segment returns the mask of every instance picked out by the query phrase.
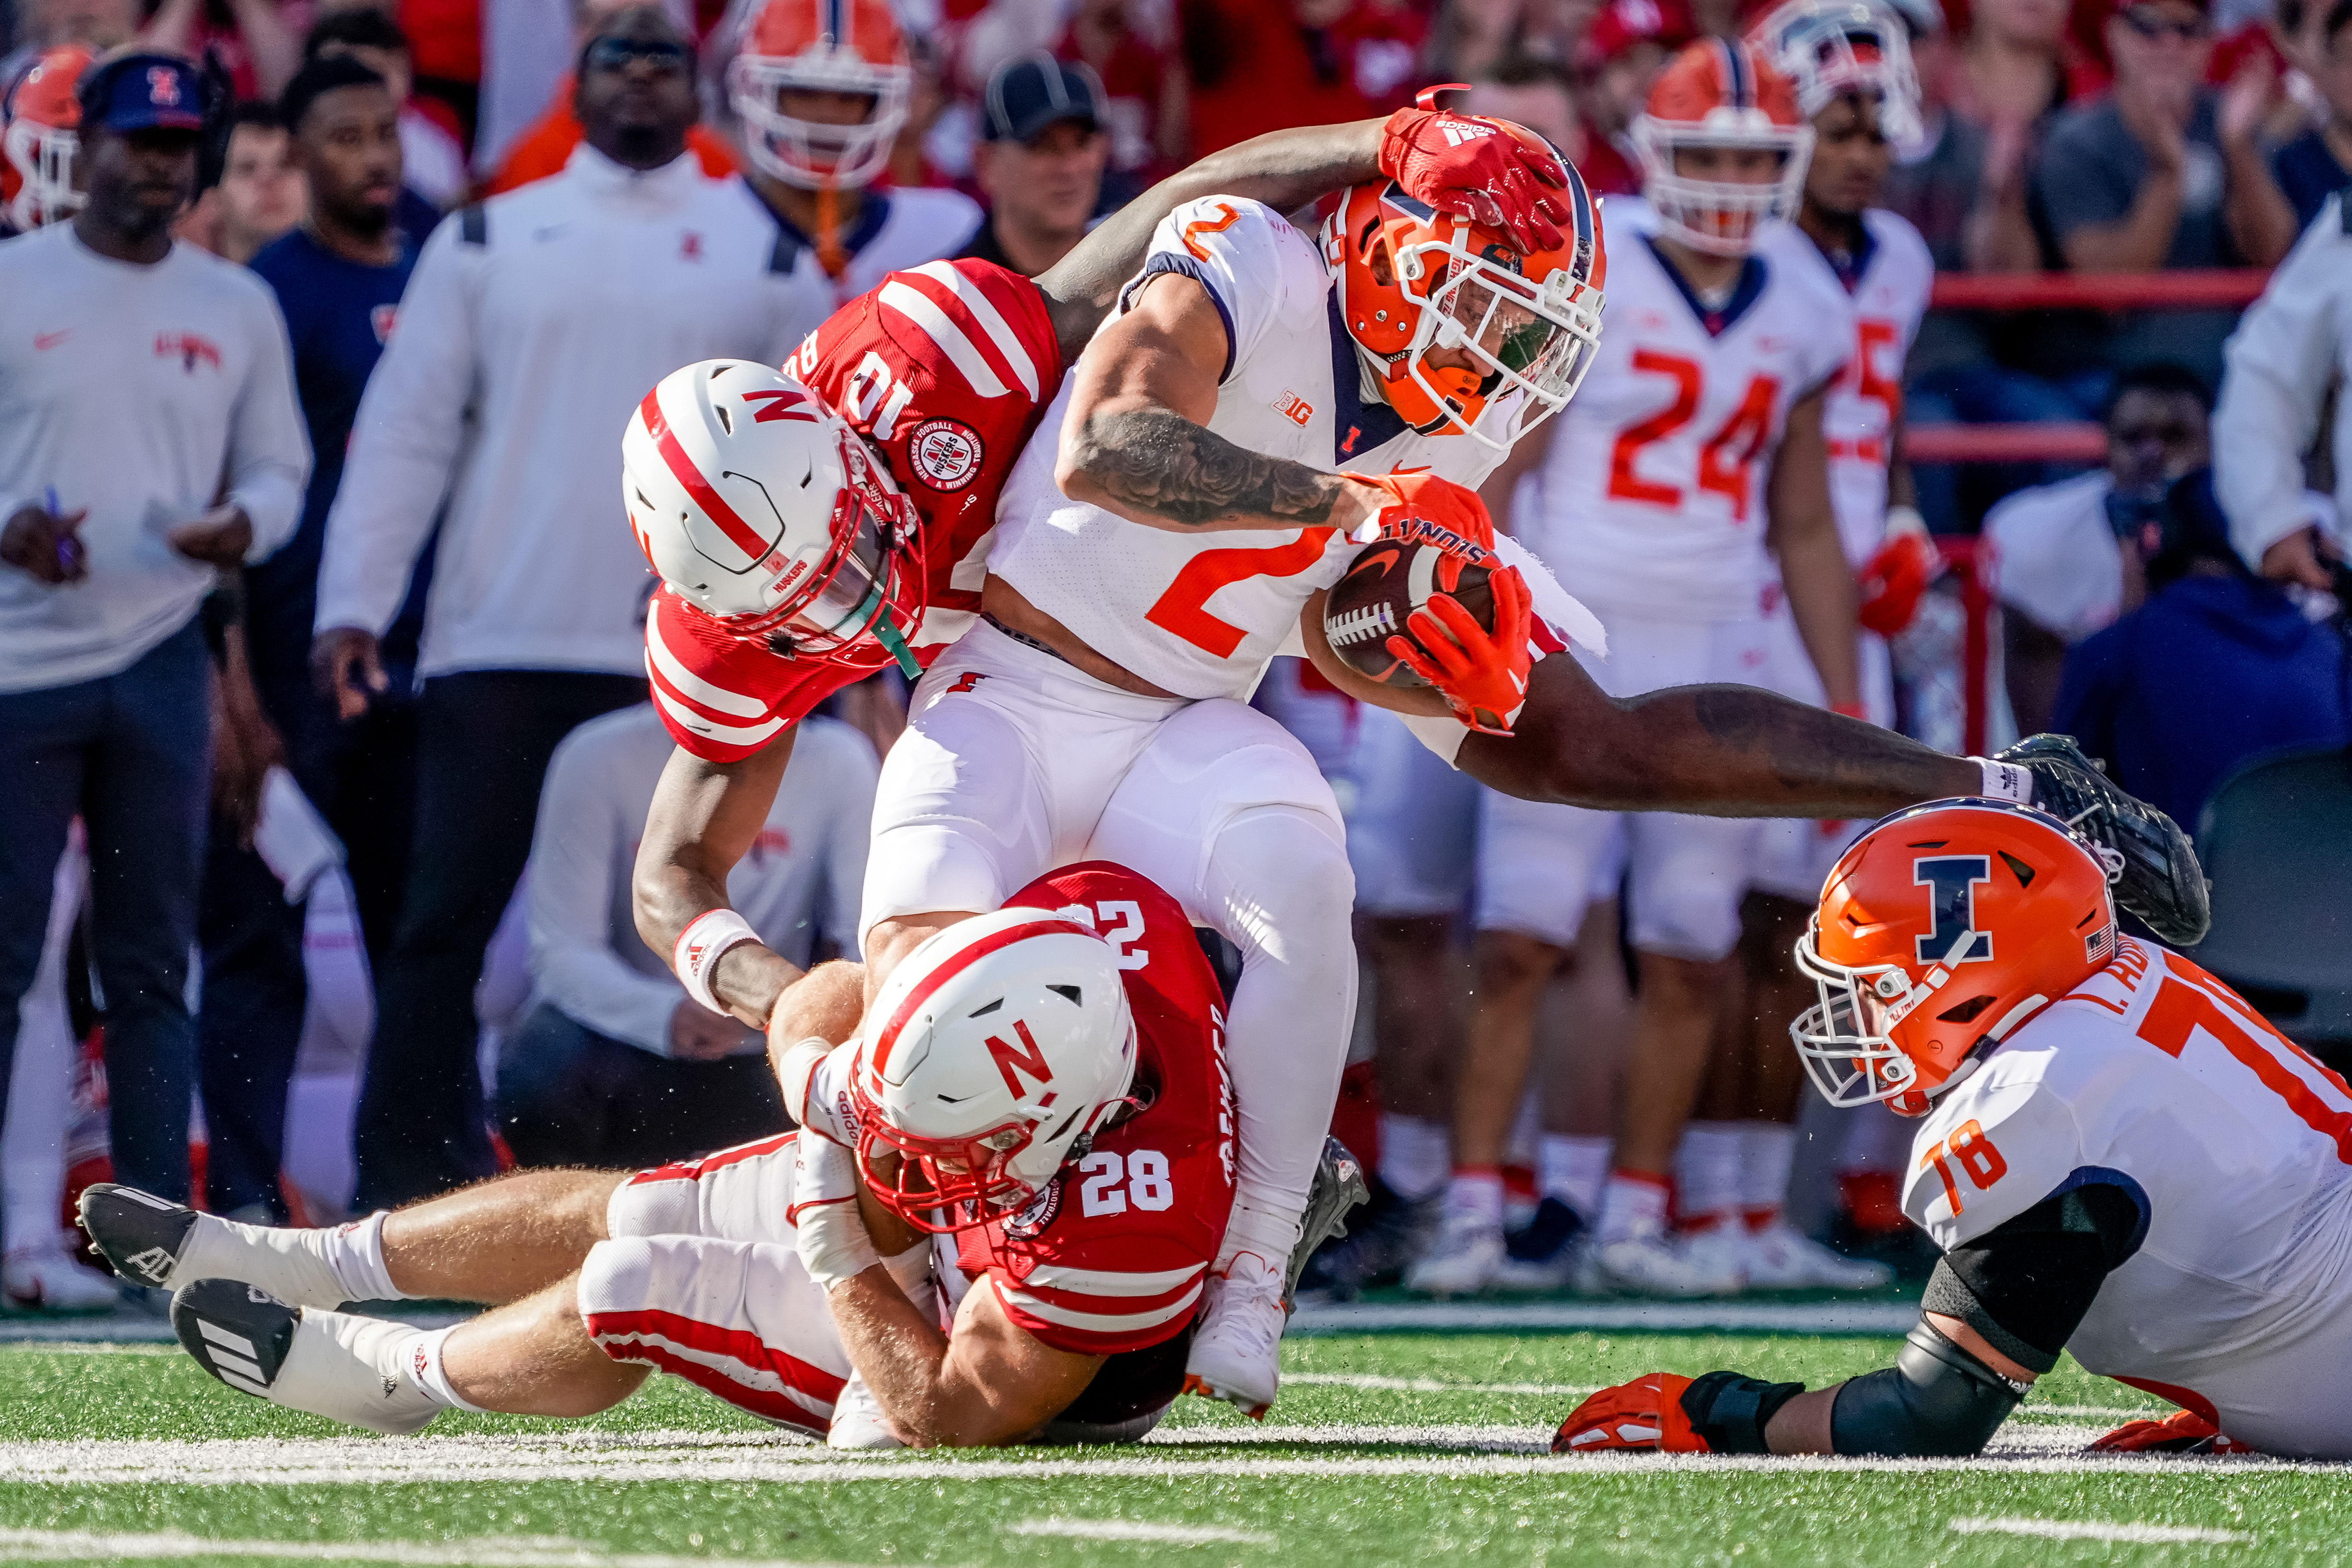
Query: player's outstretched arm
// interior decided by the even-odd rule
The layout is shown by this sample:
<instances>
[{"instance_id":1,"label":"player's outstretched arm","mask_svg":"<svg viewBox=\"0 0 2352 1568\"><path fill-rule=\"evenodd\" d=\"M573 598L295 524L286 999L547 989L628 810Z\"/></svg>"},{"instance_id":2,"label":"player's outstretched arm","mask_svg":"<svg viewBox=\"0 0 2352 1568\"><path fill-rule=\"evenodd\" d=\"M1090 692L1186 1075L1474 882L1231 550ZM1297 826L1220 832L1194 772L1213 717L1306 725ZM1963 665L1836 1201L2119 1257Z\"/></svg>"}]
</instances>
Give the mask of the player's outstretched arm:
<instances>
[{"instance_id":1,"label":"player's outstretched arm","mask_svg":"<svg viewBox=\"0 0 2352 1568\"><path fill-rule=\"evenodd\" d=\"M1201 282L1178 273L1161 273L1147 280L1126 312L1098 335L1078 359L1055 477L1064 494L1151 527L1179 531L1354 526L1375 516L1390 498L1369 482L1248 450L1208 430L1229 351L1228 329L1213 298Z\"/></svg>"},{"instance_id":2,"label":"player's outstretched arm","mask_svg":"<svg viewBox=\"0 0 2352 1568\"><path fill-rule=\"evenodd\" d=\"M1572 658L1554 656L1534 666L1527 702L1510 736L1466 734L1456 764L1488 787L1523 798L1611 810L1671 810L1701 815L1874 818L1918 801L1984 794L1984 770L1975 762L1946 755L1897 734L1748 686L1714 685L1672 688L1622 700L1609 698Z\"/></svg>"},{"instance_id":3,"label":"player's outstretched arm","mask_svg":"<svg viewBox=\"0 0 2352 1568\"><path fill-rule=\"evenodd\" d=\"M677 748L664 769L651 805L632 879L633 910L639 935L656 954L674 955L680 937L698 918L730 907L726 883L732 868L751 847L765 822L793 750L796 728L788 728L763 750L735 763L713 763ZM709 989L728 1012L754 1027L765 1027L778 994L802 974L800 969L754 940L726 947L707 975Z\"/></svg>"}]
</instances>

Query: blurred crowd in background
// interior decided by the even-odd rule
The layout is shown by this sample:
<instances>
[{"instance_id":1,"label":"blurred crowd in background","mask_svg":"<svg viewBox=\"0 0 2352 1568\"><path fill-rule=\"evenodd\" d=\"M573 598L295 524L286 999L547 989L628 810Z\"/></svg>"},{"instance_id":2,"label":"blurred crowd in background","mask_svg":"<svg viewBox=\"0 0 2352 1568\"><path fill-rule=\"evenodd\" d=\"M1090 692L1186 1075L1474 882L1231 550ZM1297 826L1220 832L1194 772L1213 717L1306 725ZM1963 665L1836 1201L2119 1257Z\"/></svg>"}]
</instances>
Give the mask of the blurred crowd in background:
<instances>
[{"instance_id":1,"label":"blurred crowd in background","mask_svg":"<svg viewBox=\"0 0 2352 1568\"><path fill-rule=\"evenodd\" d=\"M34 564L0 547L0 1040L15 1035L14 1089L0 1142L7 1300L24 1308L110 1303L113 1286L73 1263L59 1194L111 1165L117 1179L269 1223L328 1223L505 1163L646 1164L755 1135L781 1121L759 1039L688 996L635 935L627 889L636 837L667 747L629 624L652 580L620 521L613 439L654 380L682 363L726 354L778 363L831 310L887 273L961 254L1036 275L1154 180L1205 153L1277 128L1382 116L1432 84L1467 84L1462 106L1542 132L1601 195L1639 193L1631 133L1651 82L1690 41L1754 20L1738 0L0 0L8 331L48 331L7 279L38 275L40 305L100 297L117 284L97 258L158 259L140 204L163 176L108 150L165 117L164 89L228 107L215 180L163 216L183 245L248 270L189 272L174 284L203 324L149 351L144 305L124 304L141 363L184 361L185 384L108 417L69 411L29 429L8 461L163 476L131 498L0 474L1 511L37 513ZM1918 512L1958 549L1895 647L1900 723L1929 742L1988 751L2021 731L2066 729L2192 826L2234 761L2283 742L2341 745L2340 638L2257 576L2207 484L2213 411L2235 310L1936 310L1903 374L1911 425L2097 421L2105 462L1916 465ZM1876 205L1910 221L1942 275L2275 267L2352 180L2352 0L1892 0L1916 66L1921 134L1897 151ZM1388 1251L1324 1272L1340 1293L1393 1279L1433 1231L1462 1034L1475 1016L1465 922L1366 916L1368 1064L1383 1032L1421 1045L1351 1083L1340 1117L1351 1142L1380 1152ZM730 889L765 941L793 960L852 950L877 757L894 738L904 686L877 677L811 722L776 808ZM1609 1102L1632 1004L1614 906L1544 975L1538 1083L1520 1111L1514 1214L1606 1156ZM1796 1184L1758 1199L1857 1255L1905 1260L1884 1129L1810 1121ZM1285 662L1262 698L1318 752L1346 802L1395 777L1347 701ZM0 353L0 417L67 395L40 378L109 363L86 318L21 363ZM2325 461L2294 477L2300 518L2268 542L2318 560L2336 480ZM2168 711L2161 695L2219 682L2281 693L2278 713ZM99 97L83 75L112 50L205 62ZM29 585L126 584L87 625L63 626ZM88 205L121 244L91 258L87 278L63 264L62 220ZM819 32L857 37L860 71L806 80L794 53ZM142 514L137 545L108 552L95 521L110 504Z\"/></svg>"}]
</instances>

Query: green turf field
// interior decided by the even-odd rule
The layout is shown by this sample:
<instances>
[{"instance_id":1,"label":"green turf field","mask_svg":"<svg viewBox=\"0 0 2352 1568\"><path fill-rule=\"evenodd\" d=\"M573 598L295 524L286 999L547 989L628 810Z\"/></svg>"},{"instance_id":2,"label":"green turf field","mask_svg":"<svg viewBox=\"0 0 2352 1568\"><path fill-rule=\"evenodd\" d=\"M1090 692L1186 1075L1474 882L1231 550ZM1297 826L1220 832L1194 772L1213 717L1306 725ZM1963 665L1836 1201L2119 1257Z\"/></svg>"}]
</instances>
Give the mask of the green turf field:
<instances>
[{"instance_id":1,"label":"green turf field","mask_svg":"<svg viewBox=\"0 0 2352 1568\"><path fill-rule=\"evenodd\" d=\"M2150 1401L2067 1365L2046 1381L1986 1460L1966 1464L1549 1458L1549 1433L1585 1389L1659 1367L1693 1373L1720 1364L1816 1383L1885 1363L1894 1338L1606 1331L1348 1334L1287 1342L1286 1394L1264 1426L1187 1399L1146 1445L1126 1448L850 1458L790 1440L670 1379L589 1424L445 1415L421 1438L381 1439L276 1410L215 1383L170 1346L0 1347L0 1561L251 1561L661 1568L685 1563L1336 1564L1815 1563L2341 1563L2352 1559L2352 1500L2330 1468L2230 1460L2084 1461L2082 1443Z\"/></svg>"}]
</instances>

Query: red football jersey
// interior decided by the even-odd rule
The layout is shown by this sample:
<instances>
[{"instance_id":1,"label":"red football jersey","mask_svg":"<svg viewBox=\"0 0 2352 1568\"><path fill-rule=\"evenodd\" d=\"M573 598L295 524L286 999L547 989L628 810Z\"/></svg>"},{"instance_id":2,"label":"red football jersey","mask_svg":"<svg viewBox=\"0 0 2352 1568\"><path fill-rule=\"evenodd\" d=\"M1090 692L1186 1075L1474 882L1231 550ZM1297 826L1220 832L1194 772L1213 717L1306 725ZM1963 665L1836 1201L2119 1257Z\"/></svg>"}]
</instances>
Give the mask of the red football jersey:
<instances>
[{"instance_id":1,"label":"red football jersey","mask_svg":"<svg viewBox=\"0 0 2352 1568\"><path fill-rule=\"evenodd\" d=\"M1155 1346L1182 1332L1191 1321L1228 1220L1234 1185L1234 1121L1223 1056L1223 994L1186 917L1173 900L1151 881L1122 867L1097 860L1061 868L1027 886L1005 903L1055 910L1087 924L1118 946L1139 1045L1133 1093L1144 1109L1094 1137L1089 1153L1068 1165L1020 1213L958 1235L958 1263L966 1274L985 1279L1011 1321L1046 1344L1076 1352L1109 1355Z\"/></svg>"},{"instance_id":2,"label":"red football jersey","mask_svg":"<svg viewBox=\"0 0 2352 1568\"><path fill-rule=\"evenodd\" d=\"M1058 387L1063 366L1044 296L1030 280L992 263L962 258L891 273L880 286L843 306L801 344L782 368L811 387L870 442L920 514L928 608L908 640L924 664L966 631L978 612L985 566L981 548L992 528L1001 486ZM730 635L664 587L653 597L646 621L648 667L657 710L677 743L700 758L721 764L749 757L828 696L890 662L877 643L855 665L795 660Z\"/></svg>"}]
</instances>

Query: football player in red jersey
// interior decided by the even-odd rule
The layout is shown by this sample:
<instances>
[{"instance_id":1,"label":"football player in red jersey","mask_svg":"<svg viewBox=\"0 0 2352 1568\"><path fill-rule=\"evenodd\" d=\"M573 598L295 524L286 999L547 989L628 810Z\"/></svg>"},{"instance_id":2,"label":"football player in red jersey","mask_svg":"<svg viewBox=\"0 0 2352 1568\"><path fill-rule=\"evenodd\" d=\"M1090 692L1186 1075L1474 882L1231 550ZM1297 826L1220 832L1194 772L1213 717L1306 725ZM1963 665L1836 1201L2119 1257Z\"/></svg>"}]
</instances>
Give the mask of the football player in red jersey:
<instances>
[{"instance_id":1,"label":"football player in red jersey","mask_svg":"<svg viewBox=\"0 0 2352 1568\"><path fill-rule=\"evenodd\" d=\"M1139 1437L1177 1395L1198 1300L1233 1198L1233 1129L1217 983L1173 899L1126 868L1097 862L1064 868L1022 890L1001 911L956 926L900 963L856 1035L861 978L855 964L830 966L792 994L778 1021L808 1034L778 1056L803 1130L651 1172L522 1172L332 1231L242 1226L115 1186L92 1188L83 1222L126 1278L175 1289L174 1321L188 1349L224 1383L278 1404L393 1434L416 1431L446 1407L578 1417L619 1403L653 1370L668 1371L753 1414L851 1446L983 1446L1024 1439L1110 1441ZM433 1331L331 1310L346 1299L475 1299L501 1306L457 1329Z\"/></svg>"}]
</instances>

